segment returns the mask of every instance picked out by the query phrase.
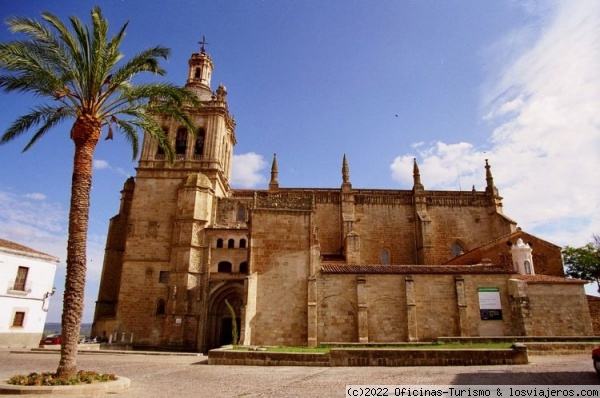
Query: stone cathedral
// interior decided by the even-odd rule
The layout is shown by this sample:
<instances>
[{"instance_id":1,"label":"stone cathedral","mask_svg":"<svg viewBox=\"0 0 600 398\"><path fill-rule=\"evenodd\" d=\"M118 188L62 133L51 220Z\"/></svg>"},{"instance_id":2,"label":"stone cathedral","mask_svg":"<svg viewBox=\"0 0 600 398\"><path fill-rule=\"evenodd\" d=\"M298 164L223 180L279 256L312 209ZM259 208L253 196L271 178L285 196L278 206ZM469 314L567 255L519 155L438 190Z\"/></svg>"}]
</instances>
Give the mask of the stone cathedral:
<instances>
[{"instance_id":1,"label":"stone cathedral","mask_svg":"<svg viewBox=\"0 0 600 398\"><path fill-rule=\"evenodd\" d=\"M489 163L482 164L483 191L427 191L415 160L413 168L413 187L405 190L363 189L352 187L349 159L340 159L340 182L337 188L288 188L279 186L277 160L273 157L269 188L257 190L232 189L230 182L232 153L236 143L235 122L228 109L226 87L211 90L212 59L203 48L190 56L186 88L197 95L202 105L188 110L199 130L192 134L172 119L159 120L173 144L177 158L169 164L155 141L146 134L135 178L129 178L122 188L119 212L110 220L101 283L95 310L93 333L99 336L123 336L136 347L206 351L232 342L236 325L238 344L313 346L330 342L388 342L431 341L444 336L581 336L594 334L582 281L564 278L560 248L518 228L516 222L505 216Z\"/></svg>"}]
</instances>

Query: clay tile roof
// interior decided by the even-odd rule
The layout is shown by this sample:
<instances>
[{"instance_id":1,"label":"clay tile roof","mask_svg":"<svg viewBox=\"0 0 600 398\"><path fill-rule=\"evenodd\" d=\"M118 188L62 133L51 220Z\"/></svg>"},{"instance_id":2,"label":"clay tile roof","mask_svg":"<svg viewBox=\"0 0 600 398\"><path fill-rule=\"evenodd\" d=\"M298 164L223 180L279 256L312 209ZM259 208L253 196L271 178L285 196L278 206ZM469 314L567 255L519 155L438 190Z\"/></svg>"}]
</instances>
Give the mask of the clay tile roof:
<instances>
[{"instance_id":1,"label":"clay tile roof","mask_svg":"<svg viewBox=\"0 0 600 398\"><path fill-rule=\"evenodd\" d=\"M520 274L515 276L515 279L525 280L529 284L544 284L548 283L555 284L553 283L574 284L586 284L589 282L584 280L578 279L560 277L554 276L536 274L538 275L526 275Z\"/></svg>"},{"instance_id":2,"label":"clay tile roof","mask_svg":"<svg viewBox=\"0 0 600 398\"><path fill-rule=\"evenodd\" d=\"M3 251L7 253L20 255L37 258L48 261L58 263L60 260L56 257L33 249L11 241L0 238L0 251Z\"/></svg>"},{"instance_id":3,"label":"clay tile roof","mask_svg":"<svg viewBox=\"0 0 600 398\"><path fill-rule=\"evenodd\" d=\"M323 264L321 269L322 273L333 274L510 274L514 272L501 266L482 265L466 266L418 265L351 265L329 264Z\"/></svg>"}]
</instances>

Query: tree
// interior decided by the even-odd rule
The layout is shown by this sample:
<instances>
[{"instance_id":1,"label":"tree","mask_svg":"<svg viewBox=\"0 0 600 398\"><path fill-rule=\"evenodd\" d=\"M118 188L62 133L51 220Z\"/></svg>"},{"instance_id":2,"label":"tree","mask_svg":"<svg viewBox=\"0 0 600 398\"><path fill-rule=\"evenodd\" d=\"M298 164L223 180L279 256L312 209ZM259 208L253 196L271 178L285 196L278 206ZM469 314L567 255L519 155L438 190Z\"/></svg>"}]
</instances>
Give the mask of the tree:
<instances>
[{"instance_id":1,"label":"tree","mask_svg":"<svg viewBox=\"0 0 600 398\"><path fill-rule=\"evenodd\" d=\"M594 241L582 247L572 247L566 246L562 251L566 272L568 276L585 280L592 282L596 282L598 286L598 290L600 293L600 235L594 235L593 237Z\"/></svg>"},{"instance_id":2,"label":"tree","mask_svg":"<svg viewBox=\"0 0 600 398\"><path fill-rule=\"evenodd\" d=\"M131 79L145 71L163 76L166 72L159 66L159 61L168 57L169 49L158 46L144 50L125 62L119 48L128 24L124 24L115 35L109 37L107 21L97 6L91 12L91 26L87 26L76 17L69 17L70 28L53 14L43 11L41 21L23 17L8 18L7 24L12 32L22 34L26 38L0 44L0 88L5 92L18 92L29 93L42 98L42 103L14 121L0 139L0 144L5 144L29 130L36 129L23 152L29 149L49 131L68 120L73 120L69 135L74 144L71 194L69 216L65 288L62 317L63 341L57 377L71 378L77 371L77 345L83 311L84 288L86 276L86 246L92 177L92 157L103 130L106 129L106 139L112 139L115 130L123 134L132 147L134 161L137 156L139 147L138 132L144 131L155 138L169 160L173 159L174 149L153 116L158 114L172 117L191 131L195 131L192 121L185 113L185 106L199 103L192 93L171 84L155 83L133 84Z\"/></svg>"}]
</instances>

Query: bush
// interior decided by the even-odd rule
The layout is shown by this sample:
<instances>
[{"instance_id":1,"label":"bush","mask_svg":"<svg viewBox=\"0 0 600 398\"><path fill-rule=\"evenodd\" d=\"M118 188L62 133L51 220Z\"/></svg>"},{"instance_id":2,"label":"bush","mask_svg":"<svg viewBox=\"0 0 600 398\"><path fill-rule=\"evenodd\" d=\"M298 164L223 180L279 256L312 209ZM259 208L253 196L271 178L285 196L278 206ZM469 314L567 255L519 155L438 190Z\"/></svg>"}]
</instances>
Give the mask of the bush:
<instances>
[{"instance_id":1,"label":"bush","mask_svg":"<svg viewBox=\"0 0 600 398\"><path fill-rule=\"evenodd\" d=\"M19 375L11 377L8 381L8 384L27 386L56 386L67 385L90 384L94 382L102 382L113 381L117 379L116 375L100 373L92 371L82 371L84 370L78 372L76 376L70 379L58 378L55 373L48 372L44 373L31 373L27 376Z\"/></svg>"}]
</instances>

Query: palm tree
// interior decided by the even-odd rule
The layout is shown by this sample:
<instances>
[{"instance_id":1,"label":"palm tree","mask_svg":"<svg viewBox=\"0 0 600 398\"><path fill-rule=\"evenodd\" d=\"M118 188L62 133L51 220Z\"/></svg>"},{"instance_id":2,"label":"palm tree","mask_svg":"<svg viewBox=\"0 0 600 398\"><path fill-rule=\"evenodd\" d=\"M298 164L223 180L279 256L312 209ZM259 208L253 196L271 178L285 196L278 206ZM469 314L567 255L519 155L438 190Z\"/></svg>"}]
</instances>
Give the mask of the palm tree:
<instances>
[{"instance_id":1,"label":"palm tree","mask_svg":"<svg viewBox=\"0 0 600 398\"><path fill-rule=\"evenodd\" d=\"M91 10L91 28L75 17L69 17L70 29L52 13L42 12L42 21L21 17L8 18L7 24L12 32L23 34L26 39L0 43L0 88L5 92L23 92L42 97L45 101L14 121L0 139L0 144L5 144L31 129L36 129L23 151L27 150L49 131L69 119L73 119L70 135L75 147L74 153L68 234L65 288L62 317L63 342L57 377L72 377L77 371L77 346L83 309L84 289L86 274L86 244L88 225L93 154L105 127L108 139L112 139L114 130L123 133L131 145L135 161L139 150L138 131L144 131L155 138L169 160L173 159L174 149L153 116L158 114L169 116L178 121L191 131L195 131L193 123L184 111L186 105L197 105L196 97L183 89L169 84L149 83L133 85L131 79L144 71L164 76L165 72L159 65L159 60L168 58L169 49L158 46L145 50L125 62L119 48L128 24L124 24L116 34L109 38L107 21L98 8Z\"/></svg>"}]
</instances>

